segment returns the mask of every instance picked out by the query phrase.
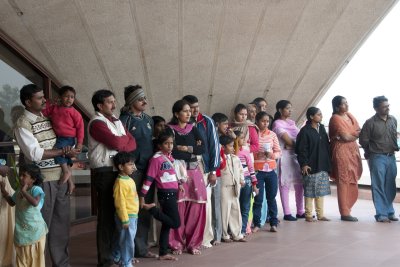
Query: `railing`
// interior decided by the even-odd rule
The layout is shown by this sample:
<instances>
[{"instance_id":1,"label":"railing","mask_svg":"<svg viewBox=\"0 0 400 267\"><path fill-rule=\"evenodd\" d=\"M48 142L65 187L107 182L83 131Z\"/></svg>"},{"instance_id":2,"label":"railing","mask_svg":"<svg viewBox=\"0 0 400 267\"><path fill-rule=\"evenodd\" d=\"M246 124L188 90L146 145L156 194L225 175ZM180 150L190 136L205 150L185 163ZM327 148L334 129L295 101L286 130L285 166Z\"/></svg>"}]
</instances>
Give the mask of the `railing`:
<instances>
[{"instance_id":1,"label":"railing","mask_svg":"<svg viewBox=\"0 0 400 267\"><path fill-rule=\"evenodd\" d=\"M87 152L78 153L77 159L73 159L72 174L72 178L74 181L76 187L74 193L70 197L70 216L71 222L76 222L94 215L93 210L94 210L92 201L91 174ZM8 178L13 188L16 189L16 177L11 173L18 173L19 148L15 142L0 142L0 152L3 158L2 161L0 157L0 165L6 165L10 167L12 171ZM3 153L1 149L5 147L13 147L14 153ZM4 161L5 156L10 161L8 162Z\"/></svg>"}]
</instances>

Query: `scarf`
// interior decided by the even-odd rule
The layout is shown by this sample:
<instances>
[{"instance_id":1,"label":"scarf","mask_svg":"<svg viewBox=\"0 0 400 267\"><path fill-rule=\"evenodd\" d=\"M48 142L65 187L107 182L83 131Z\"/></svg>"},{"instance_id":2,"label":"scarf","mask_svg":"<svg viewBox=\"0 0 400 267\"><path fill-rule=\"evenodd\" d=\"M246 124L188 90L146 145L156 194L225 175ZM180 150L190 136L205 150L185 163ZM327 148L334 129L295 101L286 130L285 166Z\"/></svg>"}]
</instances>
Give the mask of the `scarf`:
<instances>
[{"instance_id":1,"label":"scarf","mask_svg":"<svg viewBox=\"0 0 400 267\"><path fill-rule=\"evenodd\" d=\"M191 132L192 128L193 128L193 124L187 123L185 127L186 128L182 128L177 124L167 124L168 128L169 127L181 135L186 135Z\"/></svg>"},{"instance_id":2,"label":"scarf","mask_svg":"<svg viewBox=\"0 0 400 267\"><path fill-rule=\"evenodd\" d=\"M299 133L299 129L297 127L295 123L295 121L288 119L285 120L279 119L275 121L273 125L273 129L272 129L275 133L279 134L283 132L286 132L289 136L290 138L294 139L296 138L298 133Z\"/></svg>"}]
</instances>

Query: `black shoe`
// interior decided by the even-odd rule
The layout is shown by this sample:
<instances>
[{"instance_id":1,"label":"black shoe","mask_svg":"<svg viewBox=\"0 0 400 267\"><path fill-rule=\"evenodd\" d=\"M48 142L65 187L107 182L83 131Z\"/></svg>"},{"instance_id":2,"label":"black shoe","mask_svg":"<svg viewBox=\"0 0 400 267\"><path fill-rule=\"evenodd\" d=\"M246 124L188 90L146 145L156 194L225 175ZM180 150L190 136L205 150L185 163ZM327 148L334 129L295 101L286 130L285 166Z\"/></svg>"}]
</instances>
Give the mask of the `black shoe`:
<instances>
[{"instance_id":1,"label":"black shoe","mask_svg":"<svg viewBox=\"0 0 400 267\"><path fill-rule=\"evenodd\" d=\"M305 219L306 215L305 217L305 213L301 214L300 216L300 214L296 214L296 218L299 219Z\"/></svg>"},{"instance_id":2,"label":"black shoe","mask_svg":"<svg viewBox=\"0 0 400 267\"><path fill-rule=\"evenodd\" d=\"M284 215L283 219L287 221L297 221L297 219L290 214L288 215Z\"/></svg>"},{"instance_id":3,"label":"black shoe","mask_svg":"<svg viewBox=\"0 0 400 267\"><path fill-rule=\"evenodd\" d=\"M394 221L399 221L399 217L398 219L395 215L389 215L388 218L389 220Z\"/></svg>"},{"instance_id":4,"label":"black shoe","mask_svg":"<svg viewBox=\"0 0 400 267\"><path fill-rule=\"evenodd\" d=\"M357 218L350 215L346 215L348 216L341 216L341 220L343 221L356 222L359 220Z\"/></svg>"}]
</instances>

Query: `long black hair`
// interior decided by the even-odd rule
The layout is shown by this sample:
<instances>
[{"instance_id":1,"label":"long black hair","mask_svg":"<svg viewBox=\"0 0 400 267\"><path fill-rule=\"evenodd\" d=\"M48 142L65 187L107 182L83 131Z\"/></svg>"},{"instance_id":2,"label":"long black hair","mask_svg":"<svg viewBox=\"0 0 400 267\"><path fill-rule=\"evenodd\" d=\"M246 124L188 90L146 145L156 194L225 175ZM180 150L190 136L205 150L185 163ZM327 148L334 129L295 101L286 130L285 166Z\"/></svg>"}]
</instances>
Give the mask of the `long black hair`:
<instances>
[{"instance_id":1,"label":"long black hair","mask_svg":"<svg viewBox=\"0 0 400 267\"><path fill-rule=\"evenodd\" d=\"M264 116L268 116L269 118L269 114L264 111L261 111L257 113L255 119L256 124L258 124L258 123Z\"/></svg>"},{"instance_id":2,"label":"long black hair","mask_svg":"<svg viewBox=\"0 0 400 267\"><path fill-rule=\"evenodd\" d=\"M240 103L236 105L234 109L234 113L235 117L237 113L238 114L241 110L246 109L247 111L247 107L243 104Z\"/></svg>"},{"instance_id":3,"label":"long black hair","mask_svg":"<svg viewBox=\"0 0 400 267\"><path fill-rule=\"evenodd\" d=\"M306 114L307 122L307 123L311 123L312 119L311 116L313 116L319 112L320 110L319 108L315 107L309 107L307 110Z\"/></svg>"},{"instance_id":4,"label":"long black hair","mask_svg":"<svg viewBox=\"0 0 400 267\"><path fill-rule=\"evenodd\" d=\"M345 97L339 95L335 96L332 100L332 105L333 113L331 114L336 114L338 113L338 109L341 104L343 99L345 99Z\"/></svg>"},{"instance_id":5,"label":"long black hair","mask_svg":"<svg viewBox=\"0 0 400 267\"><path fill-rule=\"evenodd\" d=\"M179 120L178 119L175 115L175 113L178 113L183 110L183 109L185 105L189 105L190 106L188 102L184 100L179 100L175 102L172 108L172 117L169 123L173 125L175 125L179 124Z\"/></svg>"},{"instance_id":6,"label":"long black hair","mask_svg":"<svg viewBox=\"0 0 400 267\"><path fill-rule=\"evenodd\" d=\"M286 108L290 103L291 105L291 102L287 100L281 100L277 102L276 107L276 111L274 115L273 122L272 121L271 126L274 122L275 121L281 118L281 114L279 110L282 109Z\"/></svg>"},{"instance_id":7,"label":"long black hair","mask_svg":"<svg viewBox=\"0 0 400 267\"><path fill-rule=\"evenodd\" d=\"M174 136L173 132L169 131L165 131L161 132L156 141L157 143L157 145L161 145L167 140L169 139L167 138L172 138L174 141Z\"/></svg>"},{"instance_id":8,"label":"long black hair","mask_svg":"<svg viewBox=\"0 0 400 267\"><path fill-rule=\"evenodd\" d=\"M43 182L44 178L39 167L37 165L33 164L26 164L21 166L20 167L19 172L20 174L25 173L29 174L34 181L33 184L39 186L41 186Z\"/></svg>"}]
</instances>

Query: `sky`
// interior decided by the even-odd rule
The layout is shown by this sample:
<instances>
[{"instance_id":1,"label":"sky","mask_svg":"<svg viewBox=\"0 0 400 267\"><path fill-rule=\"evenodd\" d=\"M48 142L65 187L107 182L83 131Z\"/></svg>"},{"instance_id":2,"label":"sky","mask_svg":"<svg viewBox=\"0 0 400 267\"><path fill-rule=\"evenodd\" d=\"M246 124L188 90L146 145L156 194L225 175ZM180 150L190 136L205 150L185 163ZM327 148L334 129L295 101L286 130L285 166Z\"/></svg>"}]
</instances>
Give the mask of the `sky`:
<instances>
[{"instance_id":1,"label":"sky","mask_svg":"<svg viewBox=\"0 0 400 267\"><path fill-rule=\"evenodd\" d=\"M337 95L341 95L345 97L349 104L349 111L356 117L361 127L367 119L375 114L372 104L373 97L377 96L384 95L389 99L390 109L390 113L400 120L400 38L399 30L400 22L400 4L397 3L389 13L372 33L350 61L348 65L344 68L317 106L320 108L324 116L323 123L327 126L332 112L331 99Z\"/></svg>"}]
</instances>

